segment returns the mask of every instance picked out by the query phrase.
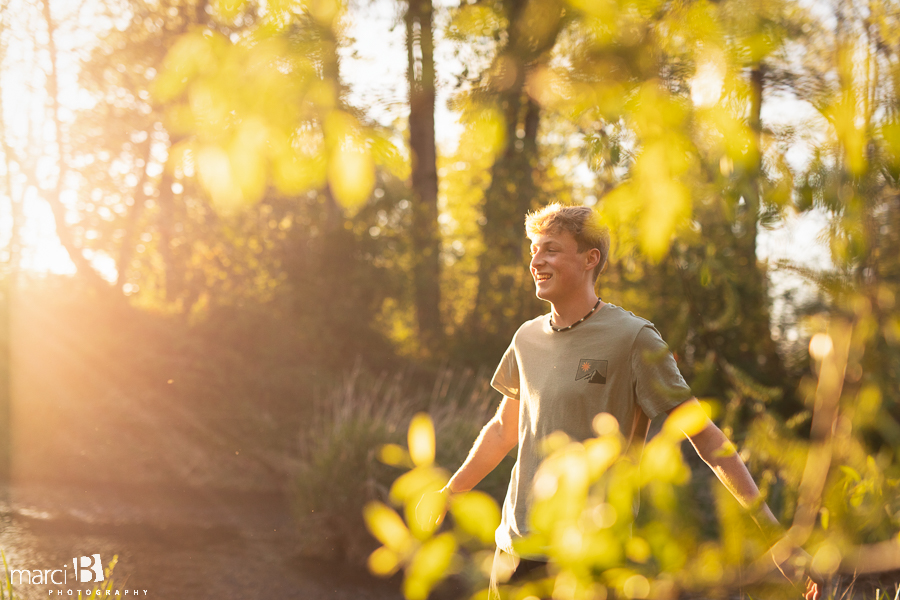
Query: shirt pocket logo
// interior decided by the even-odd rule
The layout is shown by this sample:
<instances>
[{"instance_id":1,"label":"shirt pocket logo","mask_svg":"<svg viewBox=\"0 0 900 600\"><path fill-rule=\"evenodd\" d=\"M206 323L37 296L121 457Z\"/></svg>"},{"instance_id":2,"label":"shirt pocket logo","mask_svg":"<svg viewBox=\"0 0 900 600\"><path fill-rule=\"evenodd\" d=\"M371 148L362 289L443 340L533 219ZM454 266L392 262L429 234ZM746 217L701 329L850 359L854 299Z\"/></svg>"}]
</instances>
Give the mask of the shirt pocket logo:
<instances>
[{"instance_id":1,"label":"shirt pocket logo","mask_svg":"<svg viewBox=\"0 0 900 600\"><path fill-rule=\"evenodd\" d=\"M575 380L588 379L588 383L605 384L607 380L608 360L586 359L581 359L578 364Z\"/></svg>"}]
</instances>

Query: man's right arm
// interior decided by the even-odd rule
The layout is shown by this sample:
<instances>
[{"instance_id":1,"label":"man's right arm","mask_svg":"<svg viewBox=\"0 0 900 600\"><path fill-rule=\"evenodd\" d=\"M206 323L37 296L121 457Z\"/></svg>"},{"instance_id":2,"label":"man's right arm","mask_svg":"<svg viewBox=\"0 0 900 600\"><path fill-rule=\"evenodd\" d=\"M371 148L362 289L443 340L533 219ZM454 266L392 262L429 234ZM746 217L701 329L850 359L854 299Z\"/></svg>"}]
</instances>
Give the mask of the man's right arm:
<instances>
[{"instance_id":1,"label":"man's right arm","mask_svg":"<svg viewBox=\"0 0 900 600\"><path fill-rule=\"evenodd\" d=\"M446 499L450 494L470 491L489 473L495 468L518 442L519 400L505 396L496 414L485 426L474 443L466 459L442 490L428 494L417 504L416 517L423 526L439 525L443 519L447 508ZM438 500L437 495L444 497Z\"/></svg>"},{"instance_id":2,"label":"man's right arm","mask_svg":"<svg viewBox=\"0 0 900 600\"><path fill-rule=\"evenodd\" d=\"M503 459L518 443L519 400L505 396L496 414L481 431L466 459L444 488L444 493L459 493L471 490L500 463Z\"/></svg>"}]
</instances>

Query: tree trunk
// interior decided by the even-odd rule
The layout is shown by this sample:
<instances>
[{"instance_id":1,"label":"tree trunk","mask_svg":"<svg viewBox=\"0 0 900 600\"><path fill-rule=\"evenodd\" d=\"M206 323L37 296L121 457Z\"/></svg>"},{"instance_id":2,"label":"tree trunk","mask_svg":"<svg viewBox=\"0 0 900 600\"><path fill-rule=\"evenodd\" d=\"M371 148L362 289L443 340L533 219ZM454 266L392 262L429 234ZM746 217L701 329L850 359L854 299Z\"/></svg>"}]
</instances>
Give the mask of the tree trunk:
<instances>
[{"instance_id":1,"label":"tree trunk","mask_svg":"<svg viewBox=\"0 0 900 600\"><path fill-rule=\"evenodd\" d=\"M484 219L481 231L485 249L479 260L478 287L475 304L468 320L469 337L472 343L492 355L503 349L485 346L491 341L509 339L522 321L533 316L541 309L535 298L524 251L527 246L524 229L524 217L534 206L540 189L535 179L539 167L537 137L540 120L540 108L524 91L527 72L541 55L553 47L561 27L562 7L557 5L551 15L556 21L554 27L544 28L545 36L538 38L530 38L531 24L522 21L527 3L521 0L508 3L508 41L505 49L498 53L498 61L503 61L506 69L515 69L514 77L502 79L504 88L489 90L497 96L506 121L506 149L492 167L490 184L485 194L482 212Z\"/></svg>"},{"instance_id":2,"label":"tree trunk","mask_svg":"<svg viewBox=\"0 0 900 600\"><path fill-rule=\"evenodd\" d=\"M171 302L176 299L181 290L181 282L180 271L173 250L174 227L175 219L174 193L171 188L174 182L174 178L170 168L166 165L161 176L158 195L160 214L158 225L160 234L159 248L165 271L165 300Z\"/></svg>"},{"instance_id":3,"label":"tree trunk","mask_svg":"<svg viewBox=\"0 0 900 600\"><path fill-rule=\"evenodd\" d=\"M1 94L0 96L0 143L2 147L6 172L5 183L5 190L10 202L10 236L8 244L8 255L9 273L12 278L12 286L16 282L21 260L20 247L20 229L23 219L21 197L17 198L14 193L12 182L12 149L9 145L6 135L7 131L4 115L4 108Z\"/></svg>"},{"instance_id":4,"label":"tree trunk","mask_svg":"<svg viewBox=\"0 0 900 600\"><path fill-rule=\"evenodd\" d=\"M405 17L410 112L409 133L412 164L412 228L414 296L420 341L426 350L436 351L443 332L440 311L440 238L438 222L438 184L434 122L435 90L432 19L433 8L431 0L409 0Z\"/></svg>"},{"instance_id":5,"label":"tree trunk","mask_svg":"<svg viewBox=\"0 0 900 600\"><path fill-rule=\"evenodd\" d=\"M140 154L143 158L144 164L140 177L133 194L133 203L126 218L125 230L119 251L119 255L116 262L117 274L116 286L119 291L125 282L126 274L134 253L135 236L140 219L147 197L144 188L148 179L147 168L150 159L151 143L152 142L150 132L147 132L147 140L140 146Z\"/></svg>"},{"instance_id":6,"label":"tree trunk","mask_svg":"<svg viewBox=\"0 0 900 600\"><path fill-rule=\"evenodd\" d=\"M741 330L750 342L750 353L741 360L744 364L757 364L758 374L764 382L770 384L783 378L783 367L771 334L771 322L766 275L758 263L756 254L761 202L761 179L763 175L761 106L763 99L765 75L765 65L757 64L752 69L750 75L751 104L748 122L753 133L754 145L757 152L756 163L748 175L744 196L745 203L744 210L740 215L741 233L737 240L738 267L745 275L736 283L742 318L750 322Z\"/></svg>"},{"instance_id":7,"label":"tree trunk","mask_svg":"<svg viewBox=\"0 0 900 600\"><path fill-rule=\"evenodd\" d=\"M50 71L48 75L47 90L51 103L52 119L58 156L58 174L55 187L45 198L51 208L60 242L65 249L76 268L78 273L102 289L108 289L109 285L100 276L83 254L66 222L66 207L60 198L64 187L67 168L64 145L62 139L57 68L57 52L54 39L55 29L50 10L49 0L42 0L42 11L48 34L48 47Z\"/></svg>"}]
</instances>

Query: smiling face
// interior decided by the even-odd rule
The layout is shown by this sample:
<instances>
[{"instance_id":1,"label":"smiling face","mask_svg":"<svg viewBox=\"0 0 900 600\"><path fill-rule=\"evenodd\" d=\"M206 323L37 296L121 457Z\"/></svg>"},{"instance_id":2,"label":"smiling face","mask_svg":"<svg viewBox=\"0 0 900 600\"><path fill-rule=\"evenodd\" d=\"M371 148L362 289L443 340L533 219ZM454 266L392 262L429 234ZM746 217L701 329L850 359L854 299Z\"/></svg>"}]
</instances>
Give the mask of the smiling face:
<instances>
[{"instance_id":1,"label":"smiling face","mask_svg":"<svg viewBox=\"0 0 900 600\"><path fill-rule=\"evenodd\" d=\"M531 251L532 257L530 270L536 286L536 294L538 298L556 304L584 293L585 289L593 289L593 270L599 258L591 253L599 255L599 251L592 249L578 253L578 245L572 234L560 230L543 233L532 238Z\"/></svg>"}]
</instances>

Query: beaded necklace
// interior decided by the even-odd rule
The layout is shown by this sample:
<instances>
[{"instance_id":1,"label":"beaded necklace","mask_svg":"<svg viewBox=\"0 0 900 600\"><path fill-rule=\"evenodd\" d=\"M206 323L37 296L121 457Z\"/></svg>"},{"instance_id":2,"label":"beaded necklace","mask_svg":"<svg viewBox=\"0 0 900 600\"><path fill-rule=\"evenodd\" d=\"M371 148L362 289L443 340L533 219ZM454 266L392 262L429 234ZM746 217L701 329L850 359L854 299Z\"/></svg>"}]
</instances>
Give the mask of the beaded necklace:
<instances>
[{"instance_id":1,"label":"beaded necklace","mask_svg":"<svg viewBox=\"0 0 900 600\"><path fill-rule=\"evenodd\" d=\"M587 315L586 315L578 321L566 327L560 328L555 326L550 322L551 329L556 332L561 332L569 330L573 328L583 322L593 314L601 304L602 300L598 297L597 302Z\"/></svg>"}]
</instances>

